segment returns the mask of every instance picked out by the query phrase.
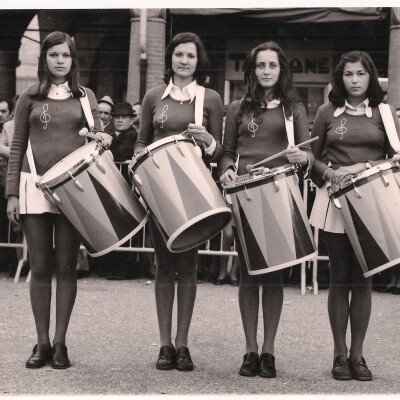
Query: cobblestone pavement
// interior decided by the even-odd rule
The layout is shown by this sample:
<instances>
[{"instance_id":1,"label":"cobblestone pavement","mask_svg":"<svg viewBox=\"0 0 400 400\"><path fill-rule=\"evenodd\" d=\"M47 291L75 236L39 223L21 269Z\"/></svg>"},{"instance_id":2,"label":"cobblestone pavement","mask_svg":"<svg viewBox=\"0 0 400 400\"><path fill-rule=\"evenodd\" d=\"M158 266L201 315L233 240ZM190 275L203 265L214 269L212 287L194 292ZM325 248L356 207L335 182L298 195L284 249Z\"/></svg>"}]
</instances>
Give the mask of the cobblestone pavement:
<instances>
[{"instance_id":1,"label":"cobblestone pavement","mask_svg":"<svg viewBox=\"0 0 400 400\"><path fill-rule=\"evenodd\" d=\"M307 395L315 398L326 395L374 395L400 398L400 296L373 292L373 310L365 344L365 357L374 375L373 382L341 382L333 380L330 373L332 362L332 342L326 308L327 290L322 290L317 296L311 293L301 296L299 286L286 287L282 316L277 338L275 355L278 374L277 379L250 378L240 377L237 372L245 350L237 297L238 288L227 285L215 286L209 283L199 284L195 310L191 327L189 345L195 366L194 372L159 371L154 368L158 353L158 333L154 296L154 282L141 279L126 281L109 281L96 277L80 280L76 304L71 320L67 344L72 365L69 370L55 371L50 366L37 370L28 370L24 366L36 339L29 299L28 284L22 281L16 284L3 273L0 277L0 395L164 395L196 395L211 396L225 394L252 395ZM262 322L260 318L259 333L260 341L262 336Z\"/></svg>"}]
</instances>

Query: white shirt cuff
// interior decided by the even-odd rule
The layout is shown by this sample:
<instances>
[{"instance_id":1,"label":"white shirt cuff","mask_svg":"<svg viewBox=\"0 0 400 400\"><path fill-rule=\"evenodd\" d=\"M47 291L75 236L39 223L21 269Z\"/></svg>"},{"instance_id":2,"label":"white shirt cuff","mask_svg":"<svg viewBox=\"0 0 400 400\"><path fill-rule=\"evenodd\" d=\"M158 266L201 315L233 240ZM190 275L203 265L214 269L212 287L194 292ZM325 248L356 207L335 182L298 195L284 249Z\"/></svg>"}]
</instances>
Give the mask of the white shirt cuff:
<instances>
[{"instance_id":1,"label":"white shirt cuff","mask_svg":"<svg viewBox=\"0 0 400 400\"><path fill-rule=\"evenodd\" d=\"M216 142L214 138L213 137L211 145L207 147L204 144L204 147L205 153L211 156L215 153L216 149Z\"/></svg>"}]
</instances>

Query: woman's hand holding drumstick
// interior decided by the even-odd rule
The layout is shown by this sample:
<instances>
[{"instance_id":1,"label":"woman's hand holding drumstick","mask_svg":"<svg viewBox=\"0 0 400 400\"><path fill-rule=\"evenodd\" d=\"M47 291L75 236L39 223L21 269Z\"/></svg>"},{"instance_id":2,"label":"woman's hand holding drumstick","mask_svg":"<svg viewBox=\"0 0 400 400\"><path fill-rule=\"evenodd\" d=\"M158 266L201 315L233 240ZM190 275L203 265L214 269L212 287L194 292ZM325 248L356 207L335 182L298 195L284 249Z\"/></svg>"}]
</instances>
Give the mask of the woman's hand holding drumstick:
<instances>
[{"instance_id":1,"label":"woman's hand holding drumstick","mask_svg":"<svg viewBox=\"0 0 400 400\"><path fill-rule=\"evenodd\" d=\"M106 147L109 147L112 141L112 136L104 132L100 132L92 133L85 127L80 130L79 133L80 136L85 136L89 138L93 139L97 141L101 141Z\"/></svg>"}]
</instances>

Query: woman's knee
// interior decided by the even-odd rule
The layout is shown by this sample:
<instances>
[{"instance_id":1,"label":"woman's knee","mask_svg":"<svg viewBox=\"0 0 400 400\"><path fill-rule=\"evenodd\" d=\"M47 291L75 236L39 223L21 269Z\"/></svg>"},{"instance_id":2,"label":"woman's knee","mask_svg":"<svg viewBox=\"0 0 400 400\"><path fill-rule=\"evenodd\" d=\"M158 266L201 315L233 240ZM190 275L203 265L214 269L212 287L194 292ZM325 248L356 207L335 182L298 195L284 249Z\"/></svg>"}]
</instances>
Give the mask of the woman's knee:
<instances>
[{"instance_id":1,"label":"woman's knee","mask_svg":"<svg viewBox=\"0 0 400 400\"><path fill-rule=\"evenodd\" d=\"M37 281L51 281L52 277L52 266L45 262L39 264L35 264L31 262L30 261L31 275L31 279Z\"/></svg>"},{"instance_id":2,"label":"woman's knee","mask_svg":"<svg viewBox=\"0 0 400 400\"><path fill-rule=\"evenodd\" d=\"M76 261L75 263L69 262L65 262L56 266L56 273L57 281L75 281L76 279Z\"/></svg>"}]
</instances>

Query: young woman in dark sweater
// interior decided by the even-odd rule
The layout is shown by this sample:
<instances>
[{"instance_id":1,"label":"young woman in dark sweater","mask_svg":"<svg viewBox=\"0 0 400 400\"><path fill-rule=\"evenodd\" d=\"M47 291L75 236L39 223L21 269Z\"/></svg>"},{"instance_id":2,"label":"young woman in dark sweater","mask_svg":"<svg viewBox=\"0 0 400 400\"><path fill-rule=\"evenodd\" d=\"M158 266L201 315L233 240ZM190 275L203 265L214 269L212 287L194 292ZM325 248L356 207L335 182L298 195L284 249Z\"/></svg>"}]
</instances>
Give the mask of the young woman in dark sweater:
<instances>
[{"instance_id":1,"label":"young woman in dark sweater","mask_svg":"<svg viewBox=\"0 0 400 400\"><path fill-rule=\"evenodd\" d=\"M37 188L30 170L26 154L29 140L31 146L38 178L45 173L59 161L85 143L84 137L79 135L79 131L87 125L79 98L85 94L79 84L79 76L75 44L69 36L62 32L53 32L46 37L41 48L38 69L38 83L20 95L15 114L15 130L10 152L8 176L7 178L8 216L11 221L21 223L27 242L30 258L31 273L30 292L31 303L36 325L37 341L32 354L26 363L26 368L41 368L51 359L53 369L67 369L70 365L65 343L67 330L77 292L76 268L80 239L72 226L52 203L48 202ZM57 281L55 334L52 347L49 336L52 272L54 266ZM91 90L86 89L96 127L100 132L101 126L96 98ZM112 138L108 135L99 133L109 144Z\"/></svg>"},{"instance_id":2,"label":"young woman in dark sweater","mask_svg":"<svg viewBox=\"0 0 400 400\"><path fill-rule=\"evenodd\" d=\"M146 93L142 104L139 136L135 148L135 153L140 153L148 144L172 135L178 135L187 129L189 135L193 136L199 145L204 148L203 159L214 162L222 153L221 139L222 135L222 104L219 94L209 88L205 89L202 125L195 125L195 95L197 85L204 85L207 77L206 72L208 61L203 43L197 35L187 32L176 35L167 46L165 59L166 63L165 84L150 90ZM150 220L150 228L157 259L155 286L155 294L160 337L160 350L156 368L162 370L177 369L183 371L193 370L193 364L188 347L188 334L195 301L197 279L196 272L198 248L178 253L170 253L154 222ZM172 315L175 292L175 283L176 277L178 281L177 290L177 329L174 348L172 341Z\"/></svg>"},{"instance_id":3,"label":"young woman in dark sweater","mask_svg":"<svg viewBox=\"0 0 400 400\"><path fill-rule=\"evenodd\" d=\"M288 138L284 120L293 116L294 138L296 145L309 139L308 121L305 108L293 89L292 78L288 63L281 48L275 42L265 42L254 48L244 65L245 94L242 100L234 101L229 108L226 121L223 148L223 155L219 163L219 171L222 181L226 183L236 180L237 175L247 174L246 167L288 148ZM239 304L246 341L246 352L239 374L245 376L258 376L270 378L276 377L274 345L283 303L283 288L281 270L260 275L250 275L244 265L240 265ZM306 171L313 159L310 146L304 146L304 151L292 146L285 155L270 161L266 166L271 168L290 163L299 163ZM260 299L259 292L260 284L263 288L261 300L264 320L264 338L260 357L258 353L257 334L258 316ZM239 161L237 171L234 165L239 153Z\"/></svg>"},{"instance_id":4,"label":"young woman in dark sweater","mask_svg":"<svg viewBox=\"0 0 400 400\"><path fill-rule=\"evenodd\" d=\"M334 343L334 357L332 373L334 379L368 381L372 379L372 375L363 357L363 345L369 322L371 311L371 289L372 277L364 278L362 271L336 209L329 200L326 187L338 185L348 176L357 174L367 169L369 165L381 162L395 154L389 143L378 107L383 99L383 92L379 84L376 68L370 56L366 52L352 51L342 56L335 70L332 87L329 97L330 102L320 107L316 116L312 131L312 136L319 136L319 140L312 145L315 161L312 171L312 178L319 187L311 216L311 224L324 231L331 269L330 285L328 300L328 310ZM351 344L349 350L346 343L346 332L349 321L351 328ZM400 128L394 108L392 112L398 134Z\"/></svg>"}]
</instances>

